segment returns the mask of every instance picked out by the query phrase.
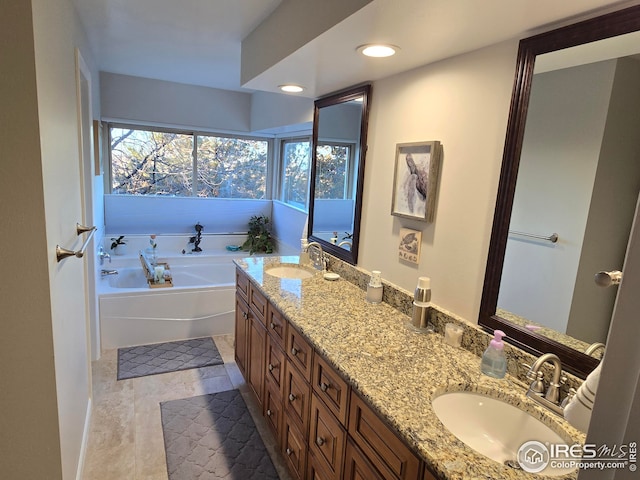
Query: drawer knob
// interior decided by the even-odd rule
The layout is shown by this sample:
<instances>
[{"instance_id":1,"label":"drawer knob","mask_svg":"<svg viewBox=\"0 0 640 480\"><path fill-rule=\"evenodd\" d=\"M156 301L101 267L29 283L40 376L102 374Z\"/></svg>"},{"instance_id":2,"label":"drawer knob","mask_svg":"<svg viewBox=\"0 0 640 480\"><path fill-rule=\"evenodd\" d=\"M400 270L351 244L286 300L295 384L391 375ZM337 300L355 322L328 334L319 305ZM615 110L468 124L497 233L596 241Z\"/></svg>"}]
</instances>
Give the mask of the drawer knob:
<instances>
[{"instance_id":1,"label":"drawer knob","mask_svg":"<svg viewBox=\"0 0 640 480\"><path fill-rule=\"evenodd\" d=\"M325 441L323 438L319 437L316 438L316 443L319 447L320 446L324 445Z\"/></svg>"},{"instance_id":2,"label":"drawer knob","mask_svg":"<svg viewBox=\"0 0 640 480\"><path fill-rule=\"evenodd\" d=\"M296 356L299 351L299 350L294 347L292 347L291 352L292 355L295 356Z\"/></svg>"},{"instance_id":3,"label":"drawer knob","mask_svg":"<svg viewBox=\"0 0 640 480\"><path fill-rule=\"evenodd\" d=\"M322 392L326 392L330 385L329 385L326 383L322 382L320 386L320 388Z\"/></svg>"},{"instance_id":4,"label":"drawer knob","mask_svg":"<svg viewBox=\"0 0 640 480\"><path fill-rule=\"evenodd\" d=\"M289 401L292 402L296 399L296 396L294 394L290 393L288 397Z\"/></svg>"},{"instance_id":5,"label":"drawer knob","mask_svg":"<svg viewBox=\"0 0 640 480\"><path fill-rule=\"evenodd\" d=\"M269 409L268 408L266 412L267 416L271 417L272 415L272 411Z\"/></svg>"},{"instance_id":6,"label":"drawer knob","mask_svg":"<svg viewBox=\"0 0 640 480\"><path fill-rule=\"evenodd\" d=\"M271 364L268 365L268 369L271 373L273 371L275 367Z\"/></svg>"},{"instance_id":7,"label":"drawer knob","mask_svg":"<svg viewBox=\"0 0 640 480\"><path fill-rule=\"evenodd\" d=\"M246 312L242 312L242 315L244 319L248 319L248 313Z\"/></svg>"},{"instance_id":8,"label":"drawer knob","mask_svg":"<svg viewBox=\"0 0 640 480\"><path fill-rule=\"evenodd\" d=\"M286 449L286 454L289 456L294 452L289 448Z\"/></svg>"},{"instance_id":9,"label":"drawer knob","mask_svg":"<svg viewBox=\"0 0 640 480\"><path fill-rule=\"evenodd\" d=\"M270 327L271 329L275 329L276 326L275 326L274 322L270 322Z\"/></svg>"}]
</instances>

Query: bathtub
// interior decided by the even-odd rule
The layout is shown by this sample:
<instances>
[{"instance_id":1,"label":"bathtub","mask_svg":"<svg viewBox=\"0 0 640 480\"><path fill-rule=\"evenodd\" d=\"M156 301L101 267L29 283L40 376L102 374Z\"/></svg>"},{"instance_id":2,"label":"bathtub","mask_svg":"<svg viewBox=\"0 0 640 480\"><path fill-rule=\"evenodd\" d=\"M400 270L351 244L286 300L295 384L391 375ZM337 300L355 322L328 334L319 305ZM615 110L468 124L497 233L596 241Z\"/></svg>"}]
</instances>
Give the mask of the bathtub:
<instances>
[{"instance_id":1,"label":"bathtub","mask_svg":"<svg viewBox=\"0 0 640 480\"><path fill-rule=\"evenodd\" d=\"M235 266L232 262L233 258L242 256L242 251L231 254L225 252L218 255L196 255L160 256L158 260L169 264L174 286L165 288L149 288L137 256L112 258L112 264L106 263L99 268L118 270L118 274L105 276L100 279L98 287L101 346L103 351L115 348L224 334L233 334L235 315Z\"/></svg>"}]
</instances>

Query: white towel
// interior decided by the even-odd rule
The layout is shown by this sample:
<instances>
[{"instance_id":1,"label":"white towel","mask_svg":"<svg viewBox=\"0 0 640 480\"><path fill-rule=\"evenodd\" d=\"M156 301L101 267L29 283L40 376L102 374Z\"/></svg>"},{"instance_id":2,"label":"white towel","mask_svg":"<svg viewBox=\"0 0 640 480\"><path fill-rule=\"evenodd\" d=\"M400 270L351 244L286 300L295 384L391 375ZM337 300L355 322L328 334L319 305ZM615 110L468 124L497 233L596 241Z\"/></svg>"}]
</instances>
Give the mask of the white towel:
<instances>
[{"instance_id":1,"label":"white towel","mask_svg":"<svg viewBox=\"0 0 640 480\"><path fill-rule=\"evenodd\" d=\"M564 409L564 418L576 428L586 433L590 422L595 395L597 391L600 376L601 364L599 364L594 371L589 374L584 382L578 389L576 394Z\"/></svg>"}]
</instances>

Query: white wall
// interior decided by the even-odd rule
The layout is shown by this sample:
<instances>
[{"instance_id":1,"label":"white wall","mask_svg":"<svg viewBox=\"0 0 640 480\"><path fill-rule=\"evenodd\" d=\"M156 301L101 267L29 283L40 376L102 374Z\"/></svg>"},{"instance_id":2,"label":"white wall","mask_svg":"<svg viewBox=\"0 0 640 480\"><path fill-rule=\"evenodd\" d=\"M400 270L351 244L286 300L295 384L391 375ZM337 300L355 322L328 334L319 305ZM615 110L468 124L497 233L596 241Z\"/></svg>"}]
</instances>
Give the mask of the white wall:
<instances>
[{"instance_id":1,"label":"white wall","mask_svg":"<svg viewBox=\"0 0 640 480\"><path fill-rule=\"evenodd\" d=\"M431 277L434 303L473 322L477 322L501 161L518 43L514 40L430 65L374 83L368 137L369 150L366 157L364 200L358 265L368 270L380 269L384 278L410 291L414 289L419 276ZM434 223L430 224L390 216L396 143L437 140L443 143L443 161ZM397 256L400 227L414 228L423 231L421 260L418 266L400 261Z\"/></svg>"},{"instance_id":2,"label":"white wall","mask_svg":"<svg viewBox=\"0 0 640 480\"><path fill-rule=\"evenodd\" d=\"M510 229L516 231L544 235L559 234L559 240L556 244L512 235L508 239L498 305L504 309L561 332L566 332L577 271L601 147L615 70L615 61L607 61L535 75L533 82Z\"/></svg>"}]
</instances>

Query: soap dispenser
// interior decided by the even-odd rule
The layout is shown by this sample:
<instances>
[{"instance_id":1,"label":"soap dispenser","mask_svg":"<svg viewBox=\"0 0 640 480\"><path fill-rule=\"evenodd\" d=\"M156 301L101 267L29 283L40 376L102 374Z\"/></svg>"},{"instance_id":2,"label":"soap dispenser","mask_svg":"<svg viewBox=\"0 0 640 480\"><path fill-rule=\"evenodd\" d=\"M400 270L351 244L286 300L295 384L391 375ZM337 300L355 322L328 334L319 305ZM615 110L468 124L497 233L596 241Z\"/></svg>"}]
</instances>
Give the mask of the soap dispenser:
<instances>
[{"instance_id":1,"label":"soap dispenser","mask_svg":"<svg viewBox=\"0 0 640 480\"><path fill-rule=\"evenodd\" d=\"M299 258L299 264L302 265L307 265L310 261L308 250L308 239L306 238L301 238L301 248Z\"/></svg>"},{"instance_id":2,"label":"soap dispenser","mask_svg":"<svg viewBox=\"0 0 640 480\"><path fill-rule=\"evenodd\" d=\"M383 287L381 281L381 271L374 270L370 279L370 281L367 287L366 301L369 303L379 303L382 301L383 293Z\"/></svg>"},{"instance_id":3,"label":"soap dispenser","mask_svg":"<svg viewBox=\"0 0 640 480\"><path fill-rule=\"evenodd\" d=\"M482 356L481 365L481 369L482 373L491 377L499 379L503 378L505 376L507 367L507 362L504 350L504 343L502 339L506 334L500 330L494 330L494 337L485 351Z\"/></svg>"}]
</instances>

